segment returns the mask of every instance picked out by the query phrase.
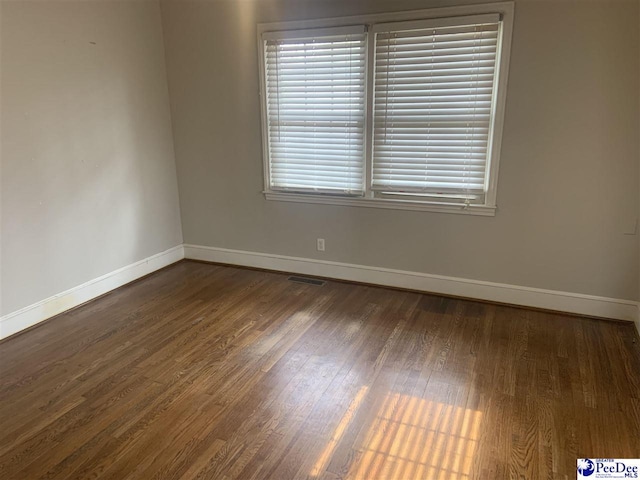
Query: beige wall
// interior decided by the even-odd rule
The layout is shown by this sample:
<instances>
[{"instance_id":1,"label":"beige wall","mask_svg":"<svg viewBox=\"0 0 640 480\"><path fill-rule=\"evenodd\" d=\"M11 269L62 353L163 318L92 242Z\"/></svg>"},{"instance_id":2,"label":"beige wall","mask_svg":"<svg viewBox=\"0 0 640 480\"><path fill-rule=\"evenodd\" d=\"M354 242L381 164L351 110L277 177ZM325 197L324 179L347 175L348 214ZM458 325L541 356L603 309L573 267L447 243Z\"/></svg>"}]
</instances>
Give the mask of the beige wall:
<instances>
[{"instance_id":1,"label":"beige wall","mask_svg":"<svg viewBox=\"0 0 640 480\"><path fill-rule=\"evenodd\" d=\"M638 1L567 2L517 1L498 194L499 209L495 218L265 201L263 195L255 22L326 17L454 4L448 1L397 0L284 2L224 0L207 2L161 1L185 243L324 259L626 299L638 298L638 237L629 234L638 215L639 102L638 97ZM315 237L326 238L327 252L315 251Z\"/></svg>"},{"instance_id":2,"label":"beige wall","mask_svg":"<svg viewBox=\"0 0 640 480\"><path fill-rule=\"evenodd\" d=\"M176 245L182 241L159 6L156 2L50 1L42 2L2 2L1 7L1 80L2 240L2 313L8 313Z\"/></svg>"}]
</instances>

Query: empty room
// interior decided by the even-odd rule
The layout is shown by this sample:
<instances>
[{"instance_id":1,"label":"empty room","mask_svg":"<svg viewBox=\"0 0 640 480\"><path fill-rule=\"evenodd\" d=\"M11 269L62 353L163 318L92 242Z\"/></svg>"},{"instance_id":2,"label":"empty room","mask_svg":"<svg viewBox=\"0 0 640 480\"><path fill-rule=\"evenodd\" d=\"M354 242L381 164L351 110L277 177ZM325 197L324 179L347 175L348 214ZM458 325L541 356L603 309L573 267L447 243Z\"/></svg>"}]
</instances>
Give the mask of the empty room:
<instances>
[{"instance_id":1,"label":"empty room","mask_svg":"<svg viewBox=\"0 0 640 480\"><path fill-rule=\"evenodd\" d=\"M490 3L471 0L0 0L0 479L449 480L627 479L640 477L640 0L520 0Z\"/></svg>"}]
</instances>

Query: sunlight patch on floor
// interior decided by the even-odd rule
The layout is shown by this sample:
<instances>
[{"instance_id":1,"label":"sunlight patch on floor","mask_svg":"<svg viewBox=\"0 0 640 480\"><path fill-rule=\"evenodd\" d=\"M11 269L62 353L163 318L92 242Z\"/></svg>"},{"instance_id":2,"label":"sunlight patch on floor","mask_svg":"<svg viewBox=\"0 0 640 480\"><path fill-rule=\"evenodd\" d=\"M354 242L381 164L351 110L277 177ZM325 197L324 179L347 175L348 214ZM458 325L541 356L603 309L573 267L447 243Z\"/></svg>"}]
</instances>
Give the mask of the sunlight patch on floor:
<instances>
[{"instance_id":1,"label":"sunlight patch on floor","mask_svg":"<svg viewBox=\"0 0 640 480\"><path fill-rule=\"evenodd\" d=\"M362 386L348 408L335 431L331 439L323 451L311 472L311 476L316 477L320 475L323 471L334 452L336 447L357 411L368 390L368 386Z\"/></svg>"},{"instance_id":2,"label":"sunlight patch on floor","mask_svg":"<svg viewBox=\"0 0 640 480\"><path fill-rule=\"evenodd\" d=\"M348 478L363 479L431 479L464 480L470 477L473 458L477 445L482 413L474 410L391 392L384 399L361 443L353 446L359 454L350 470ZM353 401L313 469L310 475L318 477L326 467L339 442L352 420L366 393L366 387L362 388Z\"/></svg>"}]
</instances>

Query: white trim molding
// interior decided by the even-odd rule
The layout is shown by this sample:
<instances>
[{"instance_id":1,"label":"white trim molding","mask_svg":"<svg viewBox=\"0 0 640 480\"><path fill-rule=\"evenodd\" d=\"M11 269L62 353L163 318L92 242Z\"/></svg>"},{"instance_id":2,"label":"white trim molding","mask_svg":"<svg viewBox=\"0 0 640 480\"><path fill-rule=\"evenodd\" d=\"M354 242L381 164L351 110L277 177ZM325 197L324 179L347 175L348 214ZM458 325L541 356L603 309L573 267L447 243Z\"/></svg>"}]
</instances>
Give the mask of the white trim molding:
<instances>
[{"instance_id":1,"label":"white trim molding","mask_svg":"<svg viewBox=\"0 0 640 480\"><path fill-rule=\"evenodd\" d=\"M111 272L21 309L0 317L0 339L5 338L100 296L135 280L181 260L185 258L189 259L287 272L414 290L437 294L449 295L597 317L633 321L640 335L640 304L633 301L475 280L384 268L305 258L186 244L177 246Z\"/></svg>"},{"instance_id":2,"label":"white trim molding","mask_svg":"<svg viewBox=\"0 0 640 480\"><path fill-rule=\"evenodd\" d=\"M634 301L528 287L400 270L304 258L186 244L184 248L185 258L190 259L324 277L454 296L463 297L589 316L637 322L639 313L638 303Z\"/></svg>"},{"instance_id":3,"label":"white trim molding","mask_svg":"<svg viewBox=\"0 0 640 480\"><path fill-rule=\"evenodd\" d=\"M137 279L178 261L184 259L184 250L182 244L91 280L82 284L6 315L0 317L0 339L10 336L45 320L100 296Z\"/></svg>"},{"instance_id":4,"label":"white trim molding","mask_svg":"<svg viewBox=\"0 0 640 480\"><path fill-rule=\"evenodd\" d=\"M441 213L449 213L467 215L495 216L496 206L477 205L471 204L420 201L414 201L402 199L395 200L375 197L368 198L360 197L352 197L325 195L302 194L265 191L264 195L267 200L273 200L300 203L312 203L332 205L348 206L402 210L423 211Z\"/></svg>"}]
</instances>

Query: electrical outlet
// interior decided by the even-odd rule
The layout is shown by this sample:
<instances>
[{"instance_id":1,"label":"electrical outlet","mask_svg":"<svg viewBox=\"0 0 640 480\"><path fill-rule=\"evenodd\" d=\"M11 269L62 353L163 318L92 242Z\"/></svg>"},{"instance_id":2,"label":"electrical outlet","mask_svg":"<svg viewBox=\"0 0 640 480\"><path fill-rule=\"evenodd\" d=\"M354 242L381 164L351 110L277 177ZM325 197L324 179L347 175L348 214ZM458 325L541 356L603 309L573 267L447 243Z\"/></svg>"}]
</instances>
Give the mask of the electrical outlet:
<instances>
[{"instance_id":1,"label":"electrical outlet","mask_svg":"<svg viewBox=\"0 0 640 480\"><path fill-rule=\"evenodd\" d=\"M321 238L318 238L317 241L317 250L320 251L325 251L325 240Z\"/></svg>"}]
</instances>

